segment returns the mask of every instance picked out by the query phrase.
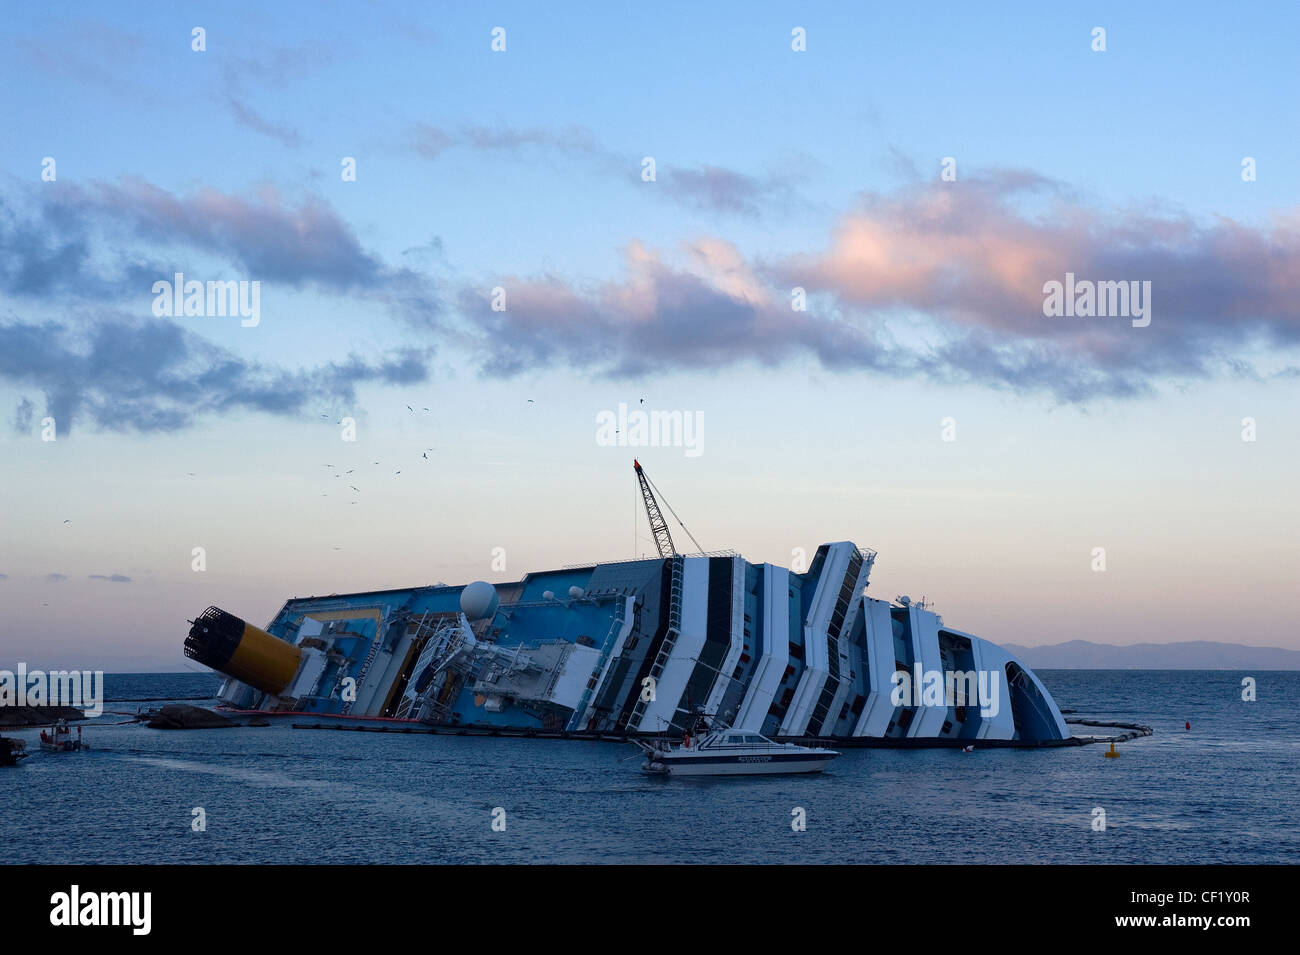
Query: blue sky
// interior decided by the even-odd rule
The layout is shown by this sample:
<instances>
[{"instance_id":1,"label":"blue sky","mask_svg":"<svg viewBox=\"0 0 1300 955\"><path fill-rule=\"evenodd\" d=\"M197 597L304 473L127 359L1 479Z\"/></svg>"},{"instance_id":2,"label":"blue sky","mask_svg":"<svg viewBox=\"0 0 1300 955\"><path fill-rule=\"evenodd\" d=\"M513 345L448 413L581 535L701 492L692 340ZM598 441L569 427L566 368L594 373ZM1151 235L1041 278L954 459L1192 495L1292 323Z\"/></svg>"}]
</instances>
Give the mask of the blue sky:
<instances>
[{"instance_id":1,"label":"blue sky","mask_svg":"<svg viewBox=\"0 0 1300 955\"><path fill-rule=\"evenodd\" d=\"M184 621L212 603L262 622L290 595L520 574L648 548L629 464L635 452L703 545L789 565L793 549L845 537L880 550L872 592L928 594L952 625L1003 642L1219 640L1298 647L1288 616L1299 511L1294 496L1300 237L1293 6L1232 18L1207 3L915 10L832 4L611 7L380 3L96 7L59 3L11 13L3 39L0 158L0 470L7 501L0 515L0 657L42 665L179 668ZM1097 280L1152 281L1153 323L1044 317L1041 285L1069 272ZM646 407L701 416L703 450L603 448L594 439L596 414L644 399ZM199 280L260 281L261 320L153 315L151 283L179 271ZM357 442L340 440L341 417L357 419ZM808 289L807 312L789 308L794 285ZM42 442L40 420L56 417L59 440ZM506 312L487 307L492 287L506 289ZM1091 571L1092 548L1106 547L1107 571ZM943 157L956 159L956 182L939 180ZM356 182L341 181L342 157L356 158ZM191 570L192 548L207 549L207 571ZM492 570L492 548L506 548L507 571ZM1244 417L1257 421L1257 441L1240 439ZM791 50L793 28L805 28L807 51ZM642 181L642 158L655 158L656 181ZM191 50L192 28L205 29L206 51ZM1242 181L1242 158L1255 159L1257 180Z\"/></svg>"}]
</instances>

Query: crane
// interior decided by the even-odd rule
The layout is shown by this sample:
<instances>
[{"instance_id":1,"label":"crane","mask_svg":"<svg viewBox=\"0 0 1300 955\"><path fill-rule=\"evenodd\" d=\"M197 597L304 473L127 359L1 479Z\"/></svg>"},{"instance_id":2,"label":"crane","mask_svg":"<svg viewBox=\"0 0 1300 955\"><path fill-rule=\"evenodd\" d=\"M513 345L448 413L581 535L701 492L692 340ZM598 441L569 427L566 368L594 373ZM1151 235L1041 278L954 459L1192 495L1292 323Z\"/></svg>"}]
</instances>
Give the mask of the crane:
<instances>
[{"instance_id":1,"label":"crane","mask_svg":"<svg viewBox=\"0 0 1300 955\"><path fill-rule=\"evenodd\" d=\"M643 497L651 531L661 558L670 558L677 554L667 523L660 510L655 488L644 471L638 460L634 459L634 467ZM696 547L698 553L703 550L665 499L663 503Z\"/></svg>"}]
</instances>

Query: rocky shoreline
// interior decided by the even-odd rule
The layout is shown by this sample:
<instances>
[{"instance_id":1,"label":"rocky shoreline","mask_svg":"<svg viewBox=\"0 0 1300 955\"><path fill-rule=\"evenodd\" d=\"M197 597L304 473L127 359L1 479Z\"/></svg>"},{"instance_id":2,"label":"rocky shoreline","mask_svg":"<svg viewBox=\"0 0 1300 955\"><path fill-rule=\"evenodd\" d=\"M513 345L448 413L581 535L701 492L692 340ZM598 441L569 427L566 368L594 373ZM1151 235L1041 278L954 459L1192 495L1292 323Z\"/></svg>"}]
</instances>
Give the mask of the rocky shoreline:
<instances>
[{"instance_id":1,"label":"rocky shoreline","mask_svg":"<svg viewBox=\"0 0 1300 955\"><path fill-rule=\"evenodd\" d=\"M67 706L0 706L0 728L18 728L50 725L60 720L81 720L85 718L81 709Z\"/></svg>"}]
</instances>

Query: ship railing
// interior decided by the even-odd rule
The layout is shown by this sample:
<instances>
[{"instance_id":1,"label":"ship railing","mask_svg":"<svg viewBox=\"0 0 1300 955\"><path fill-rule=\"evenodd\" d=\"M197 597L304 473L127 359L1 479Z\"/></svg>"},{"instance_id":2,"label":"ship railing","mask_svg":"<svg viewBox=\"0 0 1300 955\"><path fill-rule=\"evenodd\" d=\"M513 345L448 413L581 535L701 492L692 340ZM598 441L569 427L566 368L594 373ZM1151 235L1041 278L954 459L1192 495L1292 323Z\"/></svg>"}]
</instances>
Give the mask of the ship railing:
<instances>
[{"instance_id":1,"label":"ship railing","mask_svg":"<svg viewBox=\"0 0 1300 955\"><path fill-rule=\"evenodd\" d=\"M585 569L600 566L636 563L661 559L656 556L646 556L642 557L623 558L562 565L561 570L572 570ZM673 558L700 557L738 557L742 555L733 549L717 550L675 554Z\"/></svg>"},{"instance_id":2,"label":"ship railing","mask_svg":"<svg viewBox=\"0 0 1300 955\"><path fill-rule=\"evenodd\" d=\"M374 662L384 641L384 633L390 618L389 612L385 611L381 615L376 624L374 637L362 667L356 678L355 686L359 691L363 685L366 677ZM355 703L355 699L346 703L340 712L344 715L349 715Z\"/></svg>"},{"instance_id":3,"label":"ship railing","mask_svg":"<svg viewBox=\"0 0 1300 955\"><path fill-rule=\"evenodd\" d=\"M663 641L649 672L649 676L656 686L670 657L680 630L683 578L683 558L679 555L672 558L670 598L668 619L669 625ZM638 728L646 710L648 701L639 696L628 722L628 728Z\"/></svg>"},{"instance_id":4,"label":"ship railing","mask_svg":"<svg viewBox=\"0 0 1300 955\"><path fill-rule=\"evenodd\" d=\"M605 668L625 619L624 615L626 604L626 599L618 602L599 658L593 669L592 674L567 728L571 731L578 728L584 720L586 711L592 697L600 688Z\"/></svg>"}]
</instances>

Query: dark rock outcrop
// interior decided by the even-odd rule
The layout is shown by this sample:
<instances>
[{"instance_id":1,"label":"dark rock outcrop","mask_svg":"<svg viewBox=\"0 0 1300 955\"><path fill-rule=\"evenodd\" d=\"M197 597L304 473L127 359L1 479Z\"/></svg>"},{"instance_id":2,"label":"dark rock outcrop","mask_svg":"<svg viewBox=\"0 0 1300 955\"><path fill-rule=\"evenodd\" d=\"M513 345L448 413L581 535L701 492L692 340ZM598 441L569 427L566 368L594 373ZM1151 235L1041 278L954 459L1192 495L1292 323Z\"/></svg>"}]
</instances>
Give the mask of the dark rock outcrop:
<instances>
[{"instance_id":1,"label":"dark rock outcrop","mask_svg":"<svg viewBox=\"0 0 1300 955\"><path fill-rule=\"evenodd\" d=\"M85 716L80 709L66 706L2 706L0 710L0 727L21 727L50 725L61 719L68 720L82 720Z\"/></svg>"},{"instance_id":2,"label":"dark rock outcrop","mask_svg":"<svg viewBox=\"0 0 1300 955\"><path fill-rule=\"evenodd\" d=\"M153 713L147 724L150 728L169 729L193 729L234 727L239 724L211 710L187 704L168 704Z\"/></svg>"}]
</instances>

